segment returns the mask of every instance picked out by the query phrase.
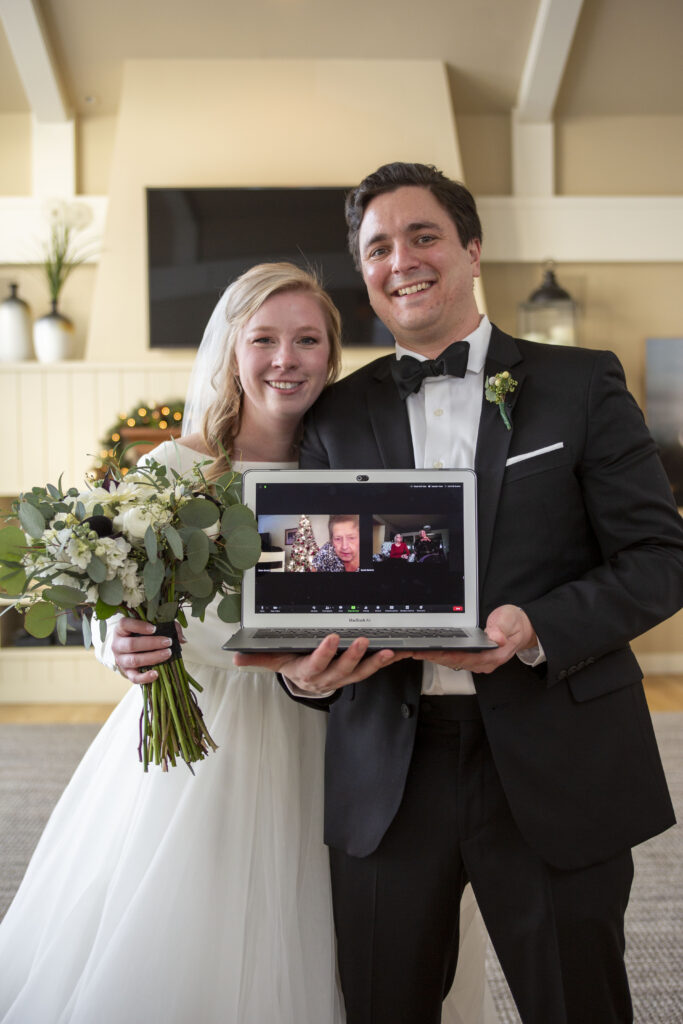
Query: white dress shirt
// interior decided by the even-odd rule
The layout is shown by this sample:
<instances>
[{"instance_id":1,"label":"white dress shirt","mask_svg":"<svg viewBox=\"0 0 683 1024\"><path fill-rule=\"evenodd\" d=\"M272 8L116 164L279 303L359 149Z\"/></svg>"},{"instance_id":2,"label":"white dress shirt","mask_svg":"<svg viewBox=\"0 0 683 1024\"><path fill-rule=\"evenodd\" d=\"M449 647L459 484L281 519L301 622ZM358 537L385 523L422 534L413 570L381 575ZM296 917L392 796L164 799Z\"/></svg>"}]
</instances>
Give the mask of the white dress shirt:
<instances>
[{"instance_id":1,"label":"white dress shirt","mask_svg":"<svg viewBox=\"0 0 683 1024\"><path fill-rule=\"evenodd\" d=\"M419 391L406 397L416 468L458 468L473 469L484 390L484 368L491 332L491 324L485 314L476 329L464 339L470 343L467 368L464 378L445 376L425 378ZM425 662L423 666L422 693L435 695L452 694L475 694L472 674L467 671L454 671L443 666ZM427 357L396 345L396 355L398 359L406 354L422 362Z\"/></svg>"}]
</instances>

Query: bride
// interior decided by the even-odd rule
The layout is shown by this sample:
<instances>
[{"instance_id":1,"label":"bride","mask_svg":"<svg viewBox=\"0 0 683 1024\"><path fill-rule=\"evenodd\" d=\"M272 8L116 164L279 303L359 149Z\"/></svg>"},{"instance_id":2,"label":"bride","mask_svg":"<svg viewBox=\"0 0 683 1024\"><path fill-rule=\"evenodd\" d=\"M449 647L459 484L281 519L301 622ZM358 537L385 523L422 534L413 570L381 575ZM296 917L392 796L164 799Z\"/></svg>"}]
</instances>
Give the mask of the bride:
<instances>
[{"instance_id":1,"label":"bride","mask_svg":"<svg viewBox=\"0 0 683 1024\"><path fill-rule=\"evenodd\" d=\"M344 1024L344 1011L337 981L327 853L322 843L322 767L325 715L288 700L271 672L231 666L221 648L228 632L211 605L203 622L189 620L182 654L189 672L202 684L201 709L219 750L195 766L195 777L183 768L143 773L135 749L141 695L132 686L89 748L53 813L0 930L0 1023L8 1024L188 1024ZM340 318L337 310L314 278L291 264L279 263L252 267L225 291L209 321L191 376L182 441L162 443L148 456L184 472L197 460L213 460L208 476L217 477L226 468L225 449L236 467L295 466L301 417L340 368ZM466 933L453 989L444 1007L443 1024L483 1024L485 934L471 894L463 899L462 930ZM137 684L152 681L156 664L169 656L166 639L154 636L148 624L124 617L109 632L97 656Z\"/></svg>"}]
</instances>

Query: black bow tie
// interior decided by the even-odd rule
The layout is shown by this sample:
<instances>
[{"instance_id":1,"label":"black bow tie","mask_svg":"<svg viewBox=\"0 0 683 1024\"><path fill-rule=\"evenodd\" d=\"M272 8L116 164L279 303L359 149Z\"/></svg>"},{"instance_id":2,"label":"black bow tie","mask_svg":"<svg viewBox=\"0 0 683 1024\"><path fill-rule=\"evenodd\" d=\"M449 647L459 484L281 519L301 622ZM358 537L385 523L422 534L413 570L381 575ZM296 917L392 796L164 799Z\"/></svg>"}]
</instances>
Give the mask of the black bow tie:
<instances>
[{"instance_id":1,"label":"black bow tie","mask_svg":"<svg viewBox=\"0 0 683 1024\"><path fill-rule=\"evenodd\" d=\"M391 365L391 372L398 389L400 397L405 400L408 395L418 392L425 378L446 375L458 377L464 377L466 372L470 345L469 341L459 341L450 345L437 359L420 361L410 356L404 356L399 360L394 360Z\"/></svg>"}]
</instances>

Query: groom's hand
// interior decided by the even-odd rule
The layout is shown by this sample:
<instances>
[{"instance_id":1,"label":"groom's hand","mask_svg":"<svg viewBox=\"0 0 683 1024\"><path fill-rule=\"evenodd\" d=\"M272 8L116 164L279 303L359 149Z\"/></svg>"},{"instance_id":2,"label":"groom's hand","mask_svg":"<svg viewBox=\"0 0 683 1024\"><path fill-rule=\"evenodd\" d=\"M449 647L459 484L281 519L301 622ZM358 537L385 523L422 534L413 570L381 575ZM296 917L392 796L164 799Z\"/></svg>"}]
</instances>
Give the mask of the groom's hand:
<instances>
[{"instance_id":1,"label":"groom's hand","mask_svg":"<svg viewBox=\"0 0 683 1024\"><path fill-rule=\"evenodd\" d=\"M486 623L485 630L490 639L498 645L495 649L478 652L413 651L412 658L429 661L456 670L464 669L473 672L487 674L492 672L520 652L537 647L538 639L529 618L523 610L513 605L503 605L491 612Z\"/></svg>"},{"instance_id":2,"label":"groom's hand","mask_svg":"<svg viewBox=\"0 0 683 1024\"><path fill-rule=\"evenodd\" d=\"M340 656L336 658L339 642L339 635L331 634L310 654L303 656L287 654L234 654L235 666L257 666L281 673L292 686L291 690L314 696L328 695L342 687L368 678L380 669L394 662L410 656L408 652L396 653L390 650L382 650L367 657L368 640L362 637L355 640Z\"/></svg>"}]
</instances>

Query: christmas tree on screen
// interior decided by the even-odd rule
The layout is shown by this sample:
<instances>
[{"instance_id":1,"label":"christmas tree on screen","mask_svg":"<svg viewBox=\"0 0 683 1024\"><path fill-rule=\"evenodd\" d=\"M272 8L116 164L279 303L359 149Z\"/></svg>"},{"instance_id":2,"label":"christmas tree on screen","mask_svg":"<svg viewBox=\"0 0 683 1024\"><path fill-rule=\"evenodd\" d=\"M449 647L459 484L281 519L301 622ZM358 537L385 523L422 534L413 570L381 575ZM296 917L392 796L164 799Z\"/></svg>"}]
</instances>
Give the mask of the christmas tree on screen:
<instances>
[{"instance_id":1,"label":"christmas tree on screen","mask_svg":"<svg viewBox=\"0 0 683 1024\"><path fill-rule=\"evenodd\" d=\"M288 571L299 572L311 572L311 560L319 551L313 533L310 518L306 515L301 515L295 538L292 546Z\"/></svg>"}]
</instances>

